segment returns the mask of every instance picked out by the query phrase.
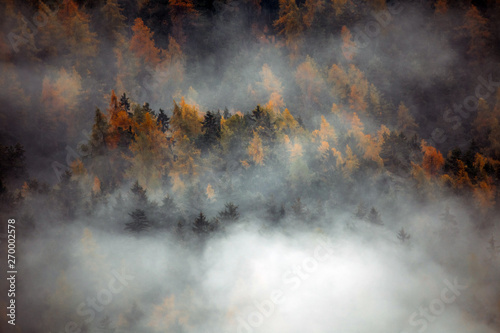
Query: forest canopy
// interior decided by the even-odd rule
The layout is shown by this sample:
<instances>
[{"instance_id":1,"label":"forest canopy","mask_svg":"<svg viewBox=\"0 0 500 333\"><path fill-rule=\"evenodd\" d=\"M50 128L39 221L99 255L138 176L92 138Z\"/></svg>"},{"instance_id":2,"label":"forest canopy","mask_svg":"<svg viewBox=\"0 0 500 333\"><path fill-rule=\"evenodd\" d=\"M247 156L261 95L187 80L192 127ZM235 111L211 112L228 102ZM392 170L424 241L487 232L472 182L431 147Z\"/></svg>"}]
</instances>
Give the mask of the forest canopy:
<instances>
[{"instance_id":1,"label":"forest canopy","mask_svg":"<svg viewBox=\"0 0 500 333\"><path fill-rule=\"evenodd\" d=\"M262 332L328 331L360 328L341 315L337 325L322 317L314 329L296 315L295 304L320 304L332 308L350 303L359 317L377 310L355 290L369 291L366 280L357 280L362 288L349 287L357 302L333 287L333 300L317 299L328 287L339 267L350 267L339 285L348 284L350 273L371 276L380 283L394 326L375 325L374 332L418 327L423 322L407 320L419 303L432 298L428 277L469 276L475 295L465 295L447 320L429 330L493 332L500 330L500 289L491 281L498 281L500 186L500 2L494 1L231 0L39 0L1 1L0 68L0 215L3 221L16 217L20 256L26 258L26 287L36 286L35 271L53 258L55 270L43 273L40 284L50 290L50 295L20 293L23 303L21 331L63 330L67 321L76 320L82 332L108 328L148 332L242 332L260 328ZM344 250L315 286L306 287L313 297L295 293L280 319L271 316L269 326L257 327L246 319L254 297L265 297L264 282L274 280L322 237L332 237ZM113 304L95 320L85 320L73 309L118 267L132 270L136 261L140 270L151 274L135 272L159 291L127 289L120 304ZM386 284L393 266L399 268L415 292L401 301L395 288ZM217 280L221 270L231 277L223 287ZM232 255L250 258L239 265ZM411 273L420 264L424 273ZM400 300L406 312L399 315ZM303 317L319 314L306 311Z\"/></svg>"}]
</instances>

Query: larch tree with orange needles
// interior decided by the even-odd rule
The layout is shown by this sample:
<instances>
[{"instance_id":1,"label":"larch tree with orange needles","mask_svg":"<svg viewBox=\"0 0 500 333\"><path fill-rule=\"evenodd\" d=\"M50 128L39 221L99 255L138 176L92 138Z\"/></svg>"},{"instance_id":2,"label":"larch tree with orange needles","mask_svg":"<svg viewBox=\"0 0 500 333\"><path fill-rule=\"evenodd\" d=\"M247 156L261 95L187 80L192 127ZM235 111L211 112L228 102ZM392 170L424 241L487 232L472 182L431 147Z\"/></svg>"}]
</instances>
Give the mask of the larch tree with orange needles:
<instances>
[{"instance_id":1,"label":"larch tree with orange needles","mask_svg":"<svg viewBox=\"0 0 500 333\"><path fill-rule=\"evenodd\" d=\"M318 138L320 142L328 142L329 145L336 145L337 143L337 135L333 126L328 122L324 116L321 116L321 122L320 129L318 130L313 131L312 136L313 134L313 138L317 137Z\"/></svg>"},{"instance_id":2,"label":"larch tree with orange needles","mask_svg":"<svg viewBox=\"0 0 500 333\"><path fill-rule=\"evenodd\" d=\"M160 56L161 50L155 46L155 43L153 37L154 33L146 26L141 18L136 18L132 27L133 34L129 44L129 48L135 55L137 57L145 62L150 65L155 66L159 64L161 59Z\"/></svg>"},{"instance_id":3,"label":"larch tree with orange needles","mask_svg":"<svg viewBox=\"0 0 500 333\"><path fill-rule=\"evenodd\" d=\"M272 23L278 30L279 34L285 37L286 43L291 55L291 60L294 61L298 55L300 43L300 35L304 29L299 8L295 0L279 0L279 18Z\"/></svg>"},{"instance_id":4,"label":"larch tree with orange needles","mask_svg":"<svg viewBox=\"0 0 500 333\"><path fill-rule=\"evenodd\" d=\"M409 110L402 101L398 107L397 114L397 128L401 131L405 132L407 134L413 134L418 128L418 126L414 118L411 114Z\"/></svg>"},{"instance_id":5,"label":"larch tree with orange needles","mask_svg":"<svg viewBox=\"0 0 500 333\"><path fill-rule=\"evenodd\" d=\"M430 176L436 176L440 172L444 165L444 159L441 153L437 149L432 146L430 146L423 140L421 145L422 147L423 158L422 162L422 166L426 173Z\"/></svg>"},{"instance_id":6,"label":"larch tree with orange needles","mask_svg":"<svg viewBox=\"0 0 500 333\"><path fill-rule=\"evenodd\" d=\"M341 33L342 44L341 47L342 52L345 58L350 61L353 60L354 56L356 55L357 49L356 43L352 40L352 35L350 31L346 26L342 26Z\"/></svg>"},{"instance_id":7,"label":"larch tree with orange needles","mask_svg":"<svg viewBox=\"0 0 500 333\"><path fill-rule=\"evenodd\" d=\"M469 46L467 52L468 55L472 56L475 60L479 60L483 58L486 54L487 50L487 45L491 36L491 34L488 28L488 19L482 16L480 12L475 5L471 5L465 16L465 24L461 27L469 41Z\"/></svg>"},{"instance_id":8,"label":"larch tree with orange needles","mask_svg":"<svg viewBox=\"0 0 500 333\"><path fill-rule=\"evenodd\" d=\"M173 158L170 147L170 142L162 131L160 126L157 122L155 117L150 113L146 111L142 122L138 124L135 136L135 140L130 144L129 148L133 157L126 156L125 158L130 162L130 166L126 173L128 178L138 180L140 184L150 188L161 185L161 180L173 162Z\"/></svg>"},{"instance_id":9,"label":"larch tree with orange needles","mask_svg":"<svg viewBox=\"0 0 500 333\"><path fill-rule=\"evenodd\" d=\"M90 16L78 7L77 3L72 0L64 0L57 14L58 18L62 25L65 35L63 41L70 57L67 59L68 63L76 67L80 74L86 73L93 68L94 59L98 49L98 43L97 34L91 30L91 26Z\"/></svg>"},{"instance_id":10,"label":"larch tree with orange needles","mask_svg":"<svg viewBox=\"0 0 500 333\"><path fill-rule=\"evenodd\" d=\"M254 131L253 136L253 137L249 144L248 149L248 154L253 161L256 165L263 165L264 163L264 151L262 141L258 133Z\"/></svg>"},{"instance_id":11,"label":"larch tree with orange needles","mask_svg":"<svg viewBox=\"0 0 500 333\"><path fill-rule=\"evenodd\" d=\"M365 77L361 70L352 64L349 67L348 73L350 84L349 104L351 109L355 111L360 112L366 113L367 109L368 86L368 82Z\"/></svg>"},{"instance_id":12,"label":"larch tree with orange needles","mask_svg":"<svg viewBox=\"0 0 500 333\"><path fill-rule=\"evenodd\" d=\"M315 22L317 16L319 16L324 10L326 5L325 0L306 0L303 7L304 12L303 15L303 21L305 25L307 28L311 28Z\"/></svg>"},{"instance_id":13,"label":"larch tree with orange needles","mask_svg":"<svg viewBox=\"0 0 500 333\"><path fill-rule=\"evenodd\" d=\"M297 84L300 88L302 93L302 97L303 103L306 107L307 110L309 110L320 105L322 92L323 92L324 82L323 78L320 73L315 62L311 57L307 56L305 61L300 64L297 68L295 79Z\"/></svg>"},{"instance_id":14,"label":"larch tree with orange needles","mask_svg":"<svg viewBox=\"0 0 500 333\"><path fill-rule=\"evenodd\" d=\"M341 67L336 64L333 64L328 73L328 81L332 83L333 87L332 88L332 95L340 102L344 103L346 100L349 93L349 78L345 70Z\"/></svg>"}]
</instances>

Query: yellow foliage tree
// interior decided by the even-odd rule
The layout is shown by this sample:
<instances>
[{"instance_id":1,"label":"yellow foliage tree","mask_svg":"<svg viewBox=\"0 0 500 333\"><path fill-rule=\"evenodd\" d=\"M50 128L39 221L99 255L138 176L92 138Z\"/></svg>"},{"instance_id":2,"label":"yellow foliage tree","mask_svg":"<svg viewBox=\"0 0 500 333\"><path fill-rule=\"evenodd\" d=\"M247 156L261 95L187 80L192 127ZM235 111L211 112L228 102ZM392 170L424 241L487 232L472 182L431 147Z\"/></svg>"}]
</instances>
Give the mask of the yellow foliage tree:
<instances>
[{"instance_id":1,"label":"yellow foliage tree","mask_svg":"<svg viewBox=\"0 0 500 333\"><path fill-rule=\"evenodd\" d=\"M299 143L294 143L293 146L291 146L289 150L290 152L290 158L292 162L298 159L303 156L303 149L301 144Z\"/></svg>"},{"instance_id":2,"label":"yellow foliage tree","mask_svg":"<svg viewBox=\"0 0 500 333\"><path fill-rule=\"evenodd\" d=\"M208 184L206 189L206 193L208 200L214 202L216 200L215 191L211 185L212 184Z\"/></svg>"},{"instance_id":3,"label":"yellow foliage tree","mask_svg":"<svg viewBox=\"0 0 500 333\"><path fill-rule=\"evenodd\" d=\"M329 71L328 76L328 80L333 84L332 95L337 98L342 102L346 99L349 93L349 78L347 74L344 69L335 64L333 64Z\"/></svg>"},{"instance_id":4,"label":"yellow foliage tree","mask_svg":"<svg viewBox=\"0 0 500 333\"><path fill-rule=\"evenodd\" d=\"M319 104L320 102L319 98L322 91L324 83L320 73L315 62L311 57L307 56L305 61L300 64L297 68L295 77L297 84L300 87L303 97L307 103L310 101L314 103Z\"/></svg>"},{"instance_id":5,"label":"yellow foliage tree","mask_svg":"<svg viewBox=\"0 0 500 333\"><path fill-rule=\"evenodd\" d=\"M324 116L321 116L321 123L320 128L319 130L315 130L312 132L313 138L318 138L321 142L325 141L329 143L329 144L336 145L337 143L337 136L335 132L335 129L329 123Z\"/></svg>"},{"instance_id":6,"label":"yellow foliage tree","mask_svg":"<svg viewBox=\"0 0 500 333\"><path fill-rule=\"evenodd\" d=\"M174 138L181 138L186 136L190 139L194 138L201 134L203 117L202 119L201 114L195 106L190 105L186 103L182 96L179 106L174 100L174 106L173 115L171 120L171 124L173 128L174 132Z\"/></svg>"},{"instance_id":7,"label":"yellow foliage tree","mask_svg":"<svg viewBox=\"0 0 500 333\"><path fill-rule=\"evenodd\" d=\"M277 118L275 123L279 132L284 133L291 135L296 135L300 133L301 128L299 124L291 114L288 109L285 109Z\"/></svg>"},{"instance_id":8,"label":"yellow foliage tree","mask_svg":"<svg viewBox=\"0 0 500 333\"><path fill-rule=\"evenodd\" d=\"M173 158L171 153L170 144L153 115L146 113L143 120L136 128L135 140L130 144L129 148L132 153L133 157L123 156L132 164L126 173L127 177L138 180L141 185L153 188L160 185L160 181L169 166L171 166Z\"/></svg>"},{"instance_id":9,"label":"yellow foliage tree","mask_svg":"<svg viewBox=\"0 0 500 333\"><path fill-rule=\"evenodd\" d=\"M357 111L362 112L366 112L367 108L368 86L368 82L365 78L362 72L355 66L352 63L349 67L348 74L350 82L350 86L349 103L351 109Z\"/></svg>"},{"instance_id":10,"label":"yellow foliage tree","mask_svg":"<svg viewBox=\"0 0 500 333\"><path fill-rule=\"evenodd\" d=\"M196 177L199 173L200 166L198 163L200 156L200 150L195 147L194 142L185 135L184 137L178 139L174 147L175 161L170 172L170 177L177 177L184 182L185 181L195 181Z\"/></svg>"},{"instance_id":11,"label":"yellow foliage tree","mask_svg":"<svg viewBox=\"0 0 500 333\"><path fill-rule=\"evenodd\" d=\"M357 157L352 151L352 149L348 146L350 145L346 145L346 157L344 160L344 164L342 170L343 174L345 178L350 178L353 174L359 167L359 161Z\"/></svg>"},{"instance_id":12,"label":"yellow foliage tree","mask_svg":"<svg viewBox=\"0 0 500 333\"><path fill-rule=\"evenodd\" d=\"M263 165L264 163L264 151L261 138L260 138L259 134L255 131L254 131L252 140L251 140L249 145L248 148L248 153L251 158L256 165Z\"/></svg>"}]
</instances>

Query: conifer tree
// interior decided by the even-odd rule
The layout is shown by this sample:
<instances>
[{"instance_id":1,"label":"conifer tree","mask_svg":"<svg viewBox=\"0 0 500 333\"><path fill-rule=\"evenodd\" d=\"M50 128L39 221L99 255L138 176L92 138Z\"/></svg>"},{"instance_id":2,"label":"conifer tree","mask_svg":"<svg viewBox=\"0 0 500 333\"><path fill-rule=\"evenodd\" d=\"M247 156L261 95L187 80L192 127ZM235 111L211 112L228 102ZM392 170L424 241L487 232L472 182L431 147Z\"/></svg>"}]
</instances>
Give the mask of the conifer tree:
<instances>
[{"instance_id":1,"label":"conifer tree","mask_svg":"<svg viewBox=\"0 0 500 333\"><path fill-rule=\"evenodd\" d=\"M405 228L401 228L398 233L397 236L401 243L404 243L408 241L412 237L403 229Z\"/></svg>"},{"instance_id":2,"label":"conifer tree","mask_svg":"<svg viewBox=\"0 0 500 333\"><path fill-rule=\"evenodd\" d=\"M139 233L145 231L151 227L150 223L148 220L144 210L138 209L136 209L131 213L128 214L132 217L132 221L125 224L125 230L131 231L132 232Z\"/></svg>"},{"instance_id":3,"label":"conifer tree","mask_svg":"<svg viewBox=\"0 0 500 333\"><path fill-rule=\"evenodd\" d=\"M205 236L209 234L213 230L212 226L205 216L201 211L200 213L196 218L192 227L193 232L195 233L199 236Z\"/></svg>"},{"instance_id":4,"label":"conifer tree","mask_svg":"<svg viewBox=\"0 0 500 333\"><path fill-rule=\"evenodd\" d=\"M219 212L218 217L218 219L222 222L235 222L240 218L240 214L238 211L238 206L231 202L229 202L225 204L225 209Z\"/></svg>"},{"instance_id":5,"label":"conifer tree","mask_svg":"<svg viewBox=\"0 0 500 333\"><path fill-rule=\"evenodd\" d=\"M367 220L372 223L378 225L383 225L383 223L379 213L373 206L370 210L369 214L368 212Z\"/></svg>"},{"instance_id":6,"label":"conifer tree","mask_svg":"<svg viewBox=\"0 0 500 333\"><path fill-rule=\"evenodd\" d=\"M165 113L163 109L159 108L159 113L157 118L157 122L160 126L162 132L164 133L169 130L170 124L170 117Z\"/></svg>"}]
</instances>

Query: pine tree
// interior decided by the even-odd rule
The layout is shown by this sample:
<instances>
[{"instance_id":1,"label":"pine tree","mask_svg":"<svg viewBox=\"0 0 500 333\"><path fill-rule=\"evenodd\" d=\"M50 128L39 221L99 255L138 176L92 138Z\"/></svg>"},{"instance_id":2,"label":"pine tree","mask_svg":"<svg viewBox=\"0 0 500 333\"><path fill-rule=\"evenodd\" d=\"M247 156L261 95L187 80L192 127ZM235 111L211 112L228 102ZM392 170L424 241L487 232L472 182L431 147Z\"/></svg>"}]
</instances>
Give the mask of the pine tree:
<instances>
[{"instance_id":1,"label":"pine tree","mask_svg":"<svg viewBox=\"0 0 500 333\"><path fill-rule=\"evenodd\" d=\"M144 207L148 205L147 190L140 186L138 181L135 181L135 182L131 188L131 192L133 193L136 204L140 207Z\"/></svg>"},{"instance_id":2,"label":"pine tree","mask_svg":"<svg viewBox=\"0 0 500 333\"><path fill-rule=\"evenodd\" d=\"M14 146L5 146L0 143L0 179L4 180L10 177L19 178L26 175L25 152L24 147L18 143Z\"/></svg>"},{"instance_id":3,"label":"pine tree","mask_svg":"<svg viewBox=\"0 0 500 333\"><path fill-rule=\"evenodd\" d=\"M402 242L400 243L405 243L407 241L411 238L411 237L412 236L405 232L404 228L401 228L398 233L397 236L397 238Z\"/></svg>"},{"instance_id":4,"label":"pine tree","mask_svg":"<svg viewBox=\"0 0 500 333\"><path fill-rule=\"evenodd\" d=\"M125 230L138 233L145 231L151 227L150 223L148 220L144 210L138 209L136 209L131 213L128 214L132 217L132 221L125 224Z\"/></svg>"},{"instance_id":5,"label":"pine tree","mask_svg":"<svg viewBox=\"0 0 500 333\"><path fill-rule=\"evenodd\" d=\"M200 212L200 213L197 218L196 218L192 227L193 232L197 234L199 236L205 236L209 234L213 229L212 225L210 223L202 212Z\"/></svg>"},{"instance_id":6,"label":"pine tree","mask_svg":"<svg viewBox=\"0 0 500 333\"><path fill-rule=\"evenodd\" d=\"M124 110L128 112L130 111L130 104L129 99L126 95L124 92L120 99L120 107Z\"/></svg>"},{"instance_id":7,"label":"pine tree","mask_svg":"<svg viewBox=\"0 0 500 333\"><path fill-rule=\"evenodd\" d=\"M183 239L185 235L185 221L183 217L180 217L177 221L176 228L175 232L177 236L181 239Z\"/></svg>"},{"instance_id":8,"label":"pine tree","mask_svg":"<svg viewBox=\"0 0 500 333\"><path fill-rule=\"evenodd\" d=\"M415 145L411 140L410 142L403 133L399 133L395 131L391 131L389 134L385 133L383 135L383 142L380 154L380 156L383 160L384 165L387 170L394 173L405 173L409 172L411 165L410 155L418 149L418 145Z\"/></svg>"},{"instance_id":9,"label":"pine tree","mask_svg":"<svg viewBox=\"0 0 500 333\"><path fill-rule=\"evenodd\" d=\"M165 113L163 109L159 108L159 113L157 117L157 122L161 127L161 131L164 133L169 130L170 124L170 117Z\"/></svg>"},{"instance_id":10,"label":"pine tree","mask_svg":"<svg viewBox=\"0 0 500 333\"><path fill-rule=\"evenodd\" d=\"M222 222L235 222L240 218L240 214L238 211L238 206L231 202L229 202L225 204L225 209L219 212L218 217L218 219Z\"/></svg>"},{"instance_id":11,"label":"pine tree","mask_svg":"<svg viewBox=\"0 0 500 333\"><path fill-rule=\"evenodd\" d=\"M106 140L108 136L109 126L106 116L97 108L95 112L94 123L91 135L88 144L82 145L81 148L83 152L87 153L90 157L94 157L98 156L105 155L107 151L107 144Z\"/></svg>"},{"instance_id":12,"label":"pine tree","mask_svg":"<svg viewBox=\"0 0 500 333\"><path fill-rule=\"evenodd\" d=\"M202 147L207 148L214 146L221 137L221 117L220 113L217 113L209 111L204 115L204 119L202 123L202 133L203 131L202 140Z\"/></svg>"},{"instance_id":13,"label":"pine tree","mask_svg":"<svg viewBox=\"0 0 500 333\"><path fill-rule=\"evenodd\" d=\"M372 223L375 224L379 225L383 225L380 215L377 210L373 207L372 207L367 217L367 220Z\"/></svg>"},{"instance_id":14,"label":"pine tree","mask_svg":"<svg viewBox=\"0 0 500 333\"><path fill-rule=\"evenodd\" d=\"M360 202L357 207L357 209L355 215L359 220L364 219L367 213L367 209L363 202Z\"/></svg>"}]
</instances>

